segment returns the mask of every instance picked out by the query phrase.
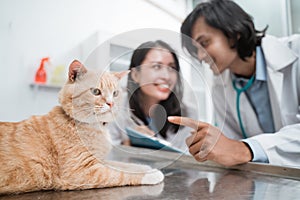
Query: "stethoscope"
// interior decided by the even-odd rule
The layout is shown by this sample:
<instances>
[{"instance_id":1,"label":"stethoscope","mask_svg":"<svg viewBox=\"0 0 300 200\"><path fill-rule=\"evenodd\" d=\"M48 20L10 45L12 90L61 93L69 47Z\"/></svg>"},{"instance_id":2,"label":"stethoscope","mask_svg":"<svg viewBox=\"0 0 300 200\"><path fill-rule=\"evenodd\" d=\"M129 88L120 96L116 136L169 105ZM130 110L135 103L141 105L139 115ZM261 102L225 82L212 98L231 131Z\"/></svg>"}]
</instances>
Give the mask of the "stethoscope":
<instances>
[{"instance_id":1,"label":"stethoscope","mask_svg":"<svg viewBox=\"0 0 300 200\"><path fill-rule=\"evenodd\" d=\"M239 89L236 85L236 81L237 81L236 79L232 81L233 86L235 90L237 93L236 104L236 108L239 122L240 128L242 132L242 136L245 138L247 138L247 135L244 128L241 117L240 110L240 96L242 92L244 92L251 87L254 81L255 77L255 75L253 75L248 81L246 85L244 87L240 88Z\"/></svg>"}]
</instances>

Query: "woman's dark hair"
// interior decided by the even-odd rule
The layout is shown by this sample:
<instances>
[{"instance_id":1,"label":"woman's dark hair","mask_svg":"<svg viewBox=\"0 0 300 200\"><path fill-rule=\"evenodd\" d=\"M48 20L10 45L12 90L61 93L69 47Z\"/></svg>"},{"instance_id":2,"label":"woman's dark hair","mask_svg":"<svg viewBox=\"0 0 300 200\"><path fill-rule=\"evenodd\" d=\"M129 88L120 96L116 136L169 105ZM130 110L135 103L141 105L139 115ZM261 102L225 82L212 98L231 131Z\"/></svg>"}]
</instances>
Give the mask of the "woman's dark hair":
<instances>
[{"instance_id":1,"label":"woman's dark hair","mask_svg":"<svg viewBox=\"0 0 300 200\"><path fill-rule=\"evenodd\" d=\"M177 81L175 86L173 90L167 99L159 102L159 104L165 109L167 116L173 115L180 116L185 112L183 108L180 103L182 99L183 91L182 83L180 75L180 67L178 59L176 54L174 50L166 43L160 40L155 41L149 41L142 44L135 49L132 56L130 65L129 69L135 68L135 70L139 70L142 63L146 57L150 50L157 48L165 49L171 53L174 59L174 63L177 71L178 71ZM136 116L148 126L148 122L144 113L142 109L143 102L141 100L141 92L140 85L133 80L130 73L127 81L129 104L130 108L134 114ZM159 134L166 139L166 133L168 129L175 133L179 130L179 126L174 124L169 123L164 116L162 116L160 112L154 112L153 120L156 127L163 127L159 130Z\"/></svg>"},{"instance_id":2,"label":"woman's dark hair","mask_svg":"<svg viewBox=\"0 0 300 200\"><path fill-rule=\"evenodd\" d=\"M255 29L252 17L248 14L238 5L234 2L230 0L211 0L211 1L200 3L187 17L184 21L181 27L182 39L182 45L192 56L197 57L197 52L196 47L192 44L191 33L193 27L197 19L203 17L206 23L210 26L217 29L222 31L223 33L228 39L233 41L231 48L236 48L239 56L241 59L245 60L246 57L250 57L257 46L261 46L261 39L265 36L265 32L268 26L262 31L258 31Z\"/></svg>"}]
</instances>

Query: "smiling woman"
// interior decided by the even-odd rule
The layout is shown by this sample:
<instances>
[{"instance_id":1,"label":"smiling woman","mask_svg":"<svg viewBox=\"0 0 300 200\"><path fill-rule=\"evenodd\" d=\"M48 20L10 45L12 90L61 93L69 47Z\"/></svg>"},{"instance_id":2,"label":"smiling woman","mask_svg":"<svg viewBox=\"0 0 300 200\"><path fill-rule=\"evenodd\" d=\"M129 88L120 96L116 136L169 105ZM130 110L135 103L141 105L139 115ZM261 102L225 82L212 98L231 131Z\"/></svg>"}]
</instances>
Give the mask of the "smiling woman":
<instances>
[{"instance_id":1,"label":"smiling woman","mask_svg":"<svg viewBox=\"0 0 300 200\"><path fill-rule=\"evenodd\" d=\"M164 49L157 47L159 48L154 48L149 51L141 65L136 67L132 68L132 79L141 86L141 90L144 95L144 103L149 104L155 104L162 100L166 100L169 96L171 92L174 88L177 81L177 74L179 66L177 61L175 65L174 59L172 55L168 50ZM147 114L147 108L144 108Z\"/></svg>"},{"instance_id":2,"label":"smiling woman","mask_svg":"<svg viewBox=\"0 0 300 200\"><path fill-rule=\"evenodd\" d=\"M185 142L186 132L184 134L179 126L172 124L167 121L167 116L173 115L180 116L191 116L191 113L187 107L188 106L182 104L183 88L180 73L180 65L175 51L166 43L160 40L156 41L151 41L143 43L134 51L131 59L131 63L129 68L131 71L128 77L127 85L128 89L126 101L124 104L125 108L130 108L129 117L123 117L123 121L116 120L116 126L112 128L116 130L112 131L114 139L113 137L115 143L128 143L128 137L120 135L120 129L123 129L129 126L143 133L165 139L170 142L175 146L182 149L186 148Z\"/></svg>"}]
</instances>

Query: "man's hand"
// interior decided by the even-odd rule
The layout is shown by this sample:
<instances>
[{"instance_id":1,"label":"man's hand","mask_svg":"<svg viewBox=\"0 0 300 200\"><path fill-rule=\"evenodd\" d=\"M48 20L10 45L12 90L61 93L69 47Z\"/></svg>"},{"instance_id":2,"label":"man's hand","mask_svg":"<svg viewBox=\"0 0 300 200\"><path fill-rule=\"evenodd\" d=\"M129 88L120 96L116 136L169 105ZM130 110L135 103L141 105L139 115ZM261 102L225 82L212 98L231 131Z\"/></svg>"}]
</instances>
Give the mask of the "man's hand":
<instances>
[{"instance_id":1,"label":"man's hand","mask_svg":"<svg viewBox=\"0 0 300 200\"><path fill-rule=\"evenodd\" d=\"M230 139L224 136L224 135L218 128L207 123L194 120L189 118L183 117L178 117L172 116L168 117L168 121L175 124L186 126L193 128L192 135L186 139L186 143L189 148L189 152L193 155L195 159L201 162L207 160L211 160L226 166L230 166L245 163L251 161L251 151L243 142L235 140Z\"/></svg>"}]
</instances>

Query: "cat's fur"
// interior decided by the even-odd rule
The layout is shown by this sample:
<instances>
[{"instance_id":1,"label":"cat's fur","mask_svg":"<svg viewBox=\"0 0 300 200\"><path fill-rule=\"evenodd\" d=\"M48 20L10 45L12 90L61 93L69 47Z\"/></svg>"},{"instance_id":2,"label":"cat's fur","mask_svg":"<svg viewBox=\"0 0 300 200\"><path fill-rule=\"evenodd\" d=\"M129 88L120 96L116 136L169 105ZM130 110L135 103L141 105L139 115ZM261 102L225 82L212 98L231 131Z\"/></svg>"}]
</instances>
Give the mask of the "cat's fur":
<instances>
[{"instance_id":1,"label":"cat's fur","mask_svg":"<svg viewBox=\"0 0 300 200\"><path fill-rule=\"evenodd\" d=\"M73 61L69 68L69 79L62 89L60 93L59 99L61 106L56 106L47 114L43 116L33 116L26 120L14 123L10 122L0 122L0 194L17 193L41 190L66 190L98 188L129 185L156 184L162 181L164 177L160 170L152 169L148 166L110 161L103 159L111 149L111 145L107 128L107 123L113 120L116 107L120 97L118 82L127 72L112 73L108 72L102 73L101 75L87 69L78 61ZM102 95L95 95L99 91L90 88L99 88Z\"/></svg>"}]
</instances>

